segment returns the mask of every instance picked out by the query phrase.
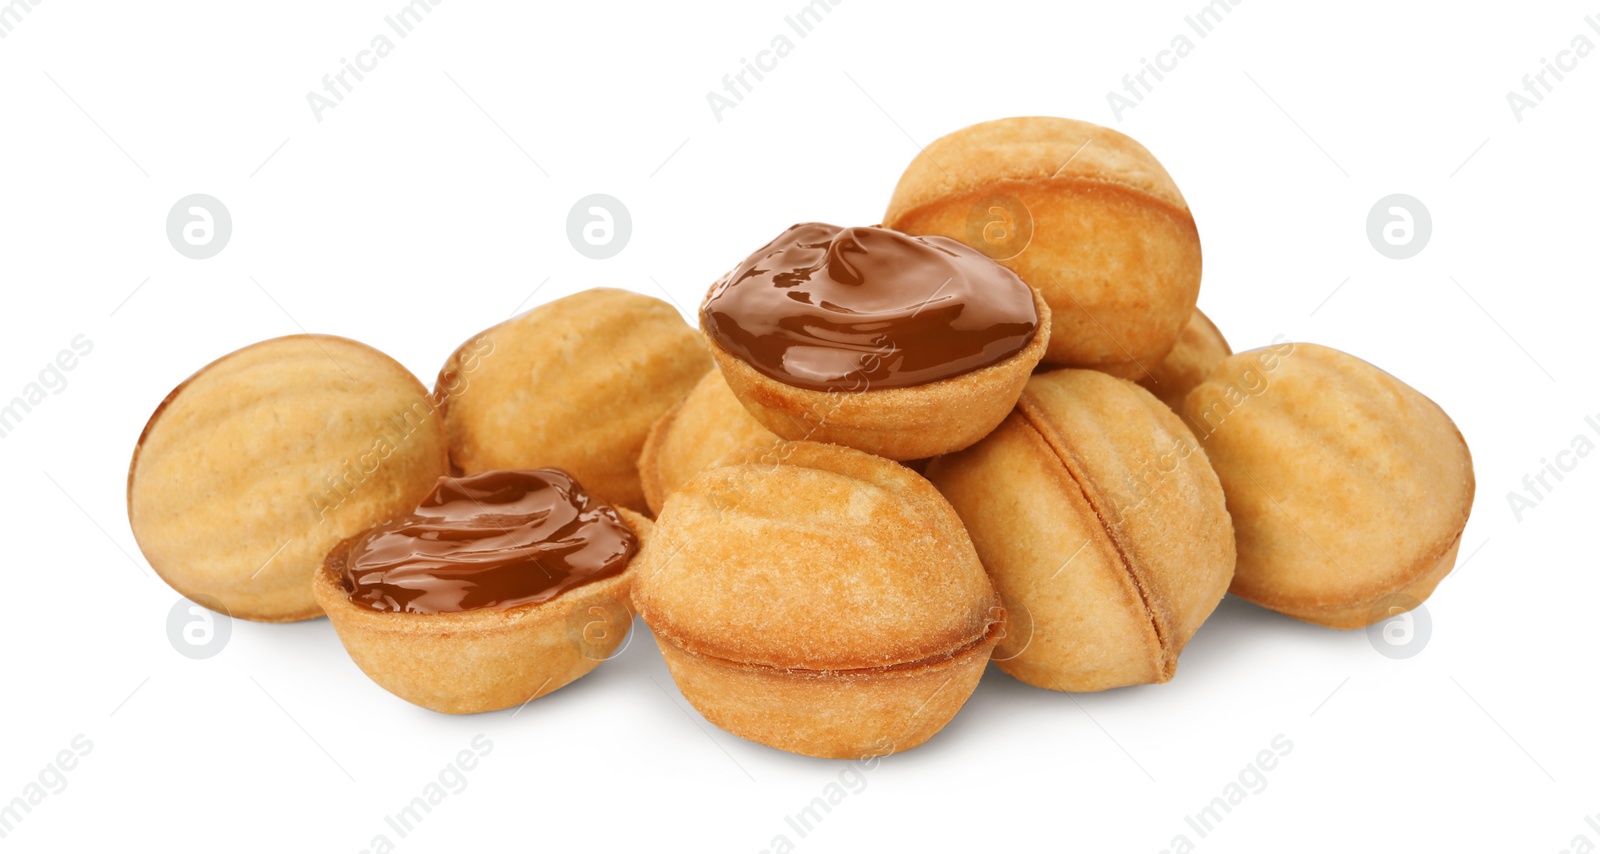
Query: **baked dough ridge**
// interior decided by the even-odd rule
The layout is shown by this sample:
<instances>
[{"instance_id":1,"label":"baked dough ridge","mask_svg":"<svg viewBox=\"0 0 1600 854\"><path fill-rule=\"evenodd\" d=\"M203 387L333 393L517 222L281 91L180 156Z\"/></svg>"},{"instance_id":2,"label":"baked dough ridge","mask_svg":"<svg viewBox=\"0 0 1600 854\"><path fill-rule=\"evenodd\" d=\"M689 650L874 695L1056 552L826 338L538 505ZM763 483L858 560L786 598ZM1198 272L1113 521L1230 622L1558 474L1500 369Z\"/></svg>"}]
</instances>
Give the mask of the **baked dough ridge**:
<instances>
[{"instance_id":1,"label":"baked dough ridge","mask_svg":"<svg viewBox=\"0 0 1600 854\"><path fill-rule=\"evenodd\" d=\"M1170 630L1159 610L1152 605L1152 598L1145 579L1130 557L1126 543L1108 522L1102 497L1091 487L1079 461L1076 451L1066 439L1049 426L1047 419L1043 418L1036 405L1025 391L1016 408L1022 423L1032 429L1055 455L1091 510L1138 594L1155 639L1158 655L1155 663L1159 682L1166 682L1176 674L1177 658L1169 639Z\"/></svg>"}]
</instances>

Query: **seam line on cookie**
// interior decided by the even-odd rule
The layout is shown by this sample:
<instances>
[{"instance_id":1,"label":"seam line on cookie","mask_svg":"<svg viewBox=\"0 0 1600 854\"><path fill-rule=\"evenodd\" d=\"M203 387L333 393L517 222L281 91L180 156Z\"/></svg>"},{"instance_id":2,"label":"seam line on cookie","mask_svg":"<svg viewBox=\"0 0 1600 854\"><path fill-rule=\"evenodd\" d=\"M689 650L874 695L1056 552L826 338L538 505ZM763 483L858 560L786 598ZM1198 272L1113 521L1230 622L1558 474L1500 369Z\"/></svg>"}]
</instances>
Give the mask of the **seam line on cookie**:
<instances>
[{"instance_id":1,"label":"seam line on cookie","mask_svg":"<svg viewBox=\"0 0 1600 854\"><path fill-rule=\"evenodd\" d=\"M1041 178L1029 177L1005 178L976 187L953 189L949 194L931 199L908 209L895 218L902 221L933 207L946 202L952 197L964 197L981 198L988 194L990 188L1006 185L1061 182L1059 183L1073 183L1119 191L1157 208L1163 213L1188 222L1194 227L1194 216L1186 201L1181 207L1140 187L1119 181L1073 175L1063 176L1052 175Z\"/></svg>"},{"instance_id":2,"label":"seam line on cookie","mask_svg":"<svg viewBox=\"0 0 1600 854\"><path fill-rule=\"evenodd\" d=\"M983 635L948 652L938 653L909 661L885 665L824 669L797 667L785 667L758 662L745 662L733 660L717 654L694 650L667 635L668 639L680 652L736 669L757 670L802 677L832 675L850 676L855 675L883 675L907 672L953 660L982 646L995 635L997 622L987 628Z\"/></svg>"},{"instance_id":3,"label":"seam line on cookie","mask_svg":"<svg viewBox=\"0 0 1600 854\"><path fill-rule=\"evenodd\" d=\"M1063 439L1052 432L1046 432L1040 419L1030 412L1032 405L1025 395L1017 404L1016 411L1026 425L1035 432L1056 457L1069 477L1077 487L1118 557L1119 561L1138 594L1158 647L1157 667L1164 682L1175 668L1175 657L1172 653L1165 629L1151 601L1151 595L1143 579L1104 515L1098 502L1076 470L1076 455Z\"/></svg>"}]
</instances>

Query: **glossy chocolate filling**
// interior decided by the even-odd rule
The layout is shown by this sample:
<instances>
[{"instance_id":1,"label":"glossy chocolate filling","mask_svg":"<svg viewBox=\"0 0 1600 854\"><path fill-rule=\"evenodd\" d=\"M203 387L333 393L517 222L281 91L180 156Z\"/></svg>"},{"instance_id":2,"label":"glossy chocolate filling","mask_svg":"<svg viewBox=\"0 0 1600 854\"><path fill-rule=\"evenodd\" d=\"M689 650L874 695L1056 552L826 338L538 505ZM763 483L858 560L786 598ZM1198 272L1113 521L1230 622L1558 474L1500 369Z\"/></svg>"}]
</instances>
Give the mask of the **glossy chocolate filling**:
<instances>
[{"instance_id":1,"label":"glossy chocolate filling","mask_svg":"<svg viewBox=\"0 0 1600 854\"><path fill-rule=\"evenodd\" d=\"M723 349L766 376L791 386L826 391L902 388L947 379L1004 361L1024 349L1033 338L1039 321L1031 289L1011 271L975 249L943 236L916 237L879 227L844 227L806 222L792 227L734 268L714 286L700 312L702 329Z\"/></svg>"},{"instance_id":2,"label":"glossy chocolate filling","mask_svg":"<svg viewBox=\"0 0 1600 854\"><path fill-rule=\"evenodd\" d=\"M637 537L611 506L593 500L573 478L556 468L520 471L491 471L468 476L442 478L413 514L387 522L362 534L351 544L340 574L341 585L354 604L379 611L430 614L509 607L546 601L574 587L622 572L638 548Z\"/></svg>"}]
</instances>

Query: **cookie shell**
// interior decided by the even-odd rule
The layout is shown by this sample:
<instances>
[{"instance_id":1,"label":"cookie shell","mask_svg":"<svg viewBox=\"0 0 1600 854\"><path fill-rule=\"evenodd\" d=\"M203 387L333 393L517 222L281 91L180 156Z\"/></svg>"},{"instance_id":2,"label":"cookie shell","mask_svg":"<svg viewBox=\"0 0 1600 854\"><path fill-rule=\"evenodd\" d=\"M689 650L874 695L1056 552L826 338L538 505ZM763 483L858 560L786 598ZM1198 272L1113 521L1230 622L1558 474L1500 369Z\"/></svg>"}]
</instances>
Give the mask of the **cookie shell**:
<instances>
[{"instance_id":1,"label":"cookie shell","mask_svg":"<svg viewBox=\"0 0 1600 854\"><path fill-rule=\"evenodd\" d=\"M667 498L650 545L641 556L634 601L651 628L684 695L714 723L740 736L809 756L858 757L916 746L938 731L964 702L981 674L1002 620L997 597L956 514L927 481L903 466L852 449L813 443L784 443L769 449L741 452L700 474Z\"/></svg>"},{"instance_id":2,"label":"cookie shell","mask_svg":"<svg viewBox=\"0 0 1600 854\"><path fill-rule=\"evenodd\" d=\"M210 363L173 390L150 418L135 449L128 476L128 519L142 552L159 575L184 596L215 599L234 617L271 622L302 620L321 615L311 591L311 578L333 544L392 516L410 510L448 470L443 424L424 386L398 362L364 344L332 336L294 335L253 344Z\"/></svg>"},{"instance_id":3,"label":"cookie shell","mask_svg":"<svg viewBox=\"0 0 1600 854\"><path fill-rule=\"evenodd\" d=\"M1169 409L1140 387L1097 371L1065 369L1034 375L1012 415L991 435L968 450L932 461L927 474L963 518L980 556L1005 601L1010 620L993 660L1010 675L1038 687L1077 692L1168 681L1175 673L1179 654L1226 592L1235 561L1233 535L1220 484L1197 443Z\"/></svg>"},{"instance_id":4,"label":"cookie shell","mask_svg":"<svg viewBox=\"0 0 1600 854\"><path fill-rule=\"evenodd\" d=\"M1424 601L1454 565L1476 488L1470 451L1455 424L1437 404L1403 382L1357 357L1316 344L1284 343L1231 356L1187 396L1182 412L1204 444L1224 487L1237 532L1239 561L1231 592L1240 597L1308 622L1345 629L1372 624Z\"/></svg>"},{"instance_id":5,"label":"cookie shell","mask_svg":"<svg viewBox=\"0 0 1600 854\"><path fill-rule=\"evenodd\" d=\"M1023 350L993 365L939 381L902 388L821 391L790 386L761 373L705 336L705 341L731 390L754 418L772 432L785 439L843 445L896 461L917 460L965 448L989 433L1005 417L1045 351L1051 328L1051 310L1037 290L1032 290L1039 321L1034 337Z\"/></svg>"},{"instance_id":6,"label":"cookie shell","mask_svg":"<svg viewBox=\"0 0 1600 854\"><path fill-rule=\"evenodd\" d=\"M543 603L432 614L381 612L351 602L338 577L353 538L337 545L315 577L315 594L352 659L365 674L384 689L409 702L441 713L466 714L514 707L546 695L578 679L612 656L627 637L633 617L629 598L639 552L623 572L572 588ZM641 552L650 539L651 522L640 515L619 507L618 514L639 539Z\"/></svg>"}]
</instances>

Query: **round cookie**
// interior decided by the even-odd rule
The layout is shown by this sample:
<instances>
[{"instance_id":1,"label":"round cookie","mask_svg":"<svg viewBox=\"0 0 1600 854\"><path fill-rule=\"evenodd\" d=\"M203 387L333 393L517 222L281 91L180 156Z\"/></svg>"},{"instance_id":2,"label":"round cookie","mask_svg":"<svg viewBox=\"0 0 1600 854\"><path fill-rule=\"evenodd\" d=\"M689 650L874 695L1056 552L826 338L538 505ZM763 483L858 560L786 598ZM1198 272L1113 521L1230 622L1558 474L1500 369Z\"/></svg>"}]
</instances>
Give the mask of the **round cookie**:
<instances>
[{"instance_id":1,"label":"round cookie","mask_svg":"<svg viewBox=\"0 0 1600 854\"><path fill-rule=\"evenodd\" d=\"M1234 540L1222 489L1203 452L1175 414L1139 386L1097 371L1065 369L1034 375L1010 416L995 432L971 448L930 462L928 476L962 517L985 566L1004 599L1010 624L994 655L997 665L1017 679L1039 687L1075 692L1168 681L1174 675L1179 653L1226 593L1234 564Z\"/></svg>"},{"instance_id":2,"label":"round cookie","mask_svg":"<svg viewBox=\"0 0 1600 854\"><path fill-rule=\"evenodd\" d=\"M713 285L700 309L700 325L707 345L733 394L764 427L784 439L840 444L898 461L923 459L963 448L982 438L1003 419L1046 349L1052 314L1038 291L977 251L945 237L916 237L877 227L840 228L819 222L792 226Z\"/></svg>"},{"instance_id":3,"label":"round cookie","mask_svg":"<svg viewBox=\"0 0 1600 854\"><path fill-rule=\"evenodd\" d=\"M660 418L651 429L639 458L639 470L644 495L652 513L659 513L666 496L679 488L696 474L727 454L750 447L768 447L782 440L752 417L732 392L719 370L707 373L680 403Z\"/></svg>"},{"instance_id":4,"label":"round cookie","mask_svg":"<svg viewBox=\"0 0 1600 854\"><path fill-rule=\"evenodd\" d=\"M712 366L697 336L670 305L658 299L618 289L600 288L580 292L538 307L480 333L457 350L441 371L435 392L444 406L453 466L467 474L489 470L558 467L572 474L598 497L642 513L647 507L636 463L652 423L679 401Z\"/></svg>"},{"instance_id":5,"label":"round cookie","mask_svg":"<svg viewBox=\"0 0 1600 854\"><path fill-rule=\"evenodd\" d=\"M1237 533L1238 565L1231 592L1249 601L1308 622L1345 629L1369 625L1420 604L1453 567L1474 496L1475 482L1470 451L1454 423L1436 404L1398 379L1351 355L1320 345L1283 343L1229 357L1187 397L1182 411L1204 446L1222 482Z\"/></svg>"},{"instance_id":6,"label":"round cookie","mask_svg":"<svg viewBox=\"0 0 1600 854\"><path fill-rule=\"evenodd\" d=\"M770 449L741 452L702 472L667 498L650 543L640 556L633 601L654 632L668 666L684 695L707 719L733 734L784 750L821 757L858 758L906 750L926 741L957 713L981 677L1000 626L998 599L957 516L927 481L901 465L848 448L810 443L783 443Z\"/></svg>"},{"instance_id":7,"label":"round cookie","mask_svg":"<svg viewBox=\"0 0 1600 854\"><path fill-rule=\"evenodd\" d=\"M1114 130L1066 118L1022 117L983 122L947 135L927 146L902 174L884 216L884 226L919 235L944 235L967 243L1003 263L1043 294L1054 316L1045 365L1091 367L1131 379L1140 377L1168 353L1194 308L1201 281L1201 247L1193 217L1179 189L1157 159L1138 142Z\"/></svg>"},{"instance_id":8,"label":"round cookie","mask_svg":"<svg viewBox=\"0 0 1600 854\"><path fill-rule=\"evenodd\" d=\"M363 550L374 534L417 523L417 518L402 518L337 544L316 576L313 590L352 659L369 678L401 699L441 713L467 714L518 706L548 694L584 676L617 651L633 624L629 598L639 548L648 542L652 523L636 513L593 503L563 472L543 470L532 472L496 472L444 480L428 500L473 480L533 475L563 483L578 503L571 508L540 506L516 516L518 496L502 480L469 499L454 495L456 508L479 518L433 515L420 520L427 532L452 527L449 546L424 553L423 547L387 550L396 565L375 571L362 568ZM614 539L626 531L634 540L634 551L583 539L586 530L573 523L578 506L588 525L612 526ZM615 561L611 573L576 579L566 572L568 559L591 560L598 554ZM498 550L508 556L492 568ZM528 553L506 547L509 540ZM418 559L434 562L419 569Z\"/></svg>"},{"instance_id":9,"label":"round cookie","mask_svg":"<svg viewBox=\"0 0 1600 854\"><path fill-rule=\"evenodd\" d=\"M1172 350L1156 365L1150 367L1149 373L1140 376L1136 381L1173 410L1178 411L1188 393L1216 368L1232 351L1222 334L1213 322L1197 308L1184 328Z\"/></svg>"},{"instance_id":10,"label":"round cookie","mask_svg":"<svg viewBox=\"0 0 1600 854\"><path fill-rule=\"evenodd\" d=\"M445 430L425 387L401 365L369 346L334 336L295 335L254 344L212 362L174 389L151 416L134 451L128 477L128 518L139 547L158 574L177 591L205 605L216 600L232 617L274 622L307 619L322 614L312 594L311 578L330 548L346 537L413 506L447 470Z\"/></svg>"}]
</instances>

